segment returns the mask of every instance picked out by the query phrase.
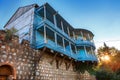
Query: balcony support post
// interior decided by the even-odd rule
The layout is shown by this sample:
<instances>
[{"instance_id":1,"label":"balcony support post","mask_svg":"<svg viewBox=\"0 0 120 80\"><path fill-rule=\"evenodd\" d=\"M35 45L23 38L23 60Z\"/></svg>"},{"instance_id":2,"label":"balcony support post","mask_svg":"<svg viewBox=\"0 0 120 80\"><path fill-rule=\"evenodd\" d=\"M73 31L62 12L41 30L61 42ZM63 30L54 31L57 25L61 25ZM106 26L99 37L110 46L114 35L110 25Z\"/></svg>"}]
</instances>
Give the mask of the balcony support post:
<instances>
[{"instance_id":1,"label":"balcony support post","mask_svg":"<svg viewBox=\"0 0 120 80\"><path fill-rule=\"evenodd\" d=\"M54 23L55 27L57 27L57 23L56 18L57 12L54 14L53 15Z\"/></svg>"},{"instance_id":2,"label":"balcony support post","mask_svg":"<svg viewBox=\"0 0 120 80\"><path fill-rule=\"evenodd\" d=\"M57 36L56 32L54 32L55 36L55 43L57 47Z\"/></svg>"},{"instance_id":3,"label":"balcony support post","mask_svg":"<svg viewBox=\"0 0 120 80\"><path fill-rule=\"evenodd\" d=\"M87 46L84 46L85 53L88 58L86 47Z\"/></svg>"},{"instance_id":4,"label":"balcony support post","mask_svg":"<svg viewBox=\"0 0 120 80\"><path fill-rule=\"evenodd\" d=\"M62 38L63 42L63 46L65 52L65 46L64 37Z\"/></svg>"},{"instance_id":5,"label":"balcony support post","mask_svg":"<svg viewBox=\"0 0 120 80\"><path fill-rule=\"evenodd\" d=\"M77 55L77 47L75 45L75 51Z\"/></svg>"},{"instance_id":6,"label":"balcony support post","mask_svg":"<svg viewBox=\"0 0 120 80\"><path fill-rule=\"evenodd\" d=\"M89 33L88 35L88 39L91 40Z\"/></svg>"},{"instance_id":7,"label":"balcony support post","mask_svg":"<svg viewBox=\"0 0 120 80\"><path fill-rule=\"evenodd\" d=\"M46 36L46 25L44 25L44 43L47 43Z\"/></svg>"},{"instance_id":8,"label":"balcony support post","mask_svg":"<svg viewBox=\"0 0 120 80\"><path fill-rule=\"evenodd\" d=\"M70 32L68 26L67 29L69 38L70 36Z\"/></svg>"},{"instance_id":9,"label":"balcony support post","mask_svg":"<svg viewBox=\"0 0 120 80\"><path fill-rule=\"evenodd\" d=\"M44 4L44 20L46 20L46 6Z\"/></svg>"},{"instance_id":10,"label":"balcony support post","mask_svg":"<svg viewBox=\"0 0 120 80\"><path fill-rule=\"evenodd\" d=\"M81 30L80 34L81 32L82 39L84 39L83 32Z\"/></svg>"},{"instance_id":11,"label":"balcony support post","mask_svg":"<svg viewBox=\"0 0 120 80\"><path fill-rule=\"evenodd\" d=\"M71 42L69 42L70 50L71 56L72 54Z\"/></svg>"},{"instance_id":12,"label":"balcony support post","mask_svg":"<svg viewBox=\"0 0 120 80\"><path fill-rule=\"evenodd\" d=\"M91 46L91 51L93 55L94 53L93 48Z\"/></svg>"},{"instance_id":13,"label":"balcony support post","mask_svg":"<svg viewBox=\"0 0 120 80\"><path fill-rule=\"evenodd\" d=\"M71 59L70 64L69 62L66 66L67 71L69 69L72 63L73 59Z\"/></svg>"},{"instance_id":14,"label":"balcony support post","mask_svg":"<svg viewBox=\"0 0 120 80\"><path fill-rule=\"evenodd\" d=\"M73 30L73 38L75 41L75 32Z\"/></svg>"},{"instance_id":15,"label":"balcony support post","mask_svg":"<svg viewBox=\"0 0 120 80\"><path fill-rule=\"evenodd\" d=\"M65 59L65 55L61 61L60 61L59 65L60 67Z\"/></svg>"},{"instance_id":16,"label":"balcony support post","mask_svg":"<svg viewBox=\"0 0 120 80\"><path fill-rule=\"evenodd\" d=\"M62 20L61 23L62 31L64 32L63 24Z\"/></svg>"},{"instance_id":17,"label":"balcony support post","mask_svg":"<svg viewBox=\"0 0 120 80\"><path fill-rule=\"evenodd\" d=\"M53 64L54 60L55 60L58 53L55 53L55 54L53 58L50 62L50 64Z\"/></svg>"},{"instance_id":18,"label":"balcony support post","mask_svg":"<svg viewBox=\"0 0 120 80\"><path fill-rule=\"evenodd\" d=\"M45 46L41 52L40 50L39 59L38 61L40 61L43 56L46 49L46 48Z\"/></svg>"}]
</instances>

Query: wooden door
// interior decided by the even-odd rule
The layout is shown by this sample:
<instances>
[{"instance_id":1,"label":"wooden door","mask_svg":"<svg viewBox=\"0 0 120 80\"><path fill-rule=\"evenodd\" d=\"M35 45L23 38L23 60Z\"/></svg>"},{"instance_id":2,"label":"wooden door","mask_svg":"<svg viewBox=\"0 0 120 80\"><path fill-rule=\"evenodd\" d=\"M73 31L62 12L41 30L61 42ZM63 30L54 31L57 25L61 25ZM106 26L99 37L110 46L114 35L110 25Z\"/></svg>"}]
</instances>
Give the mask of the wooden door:
<instances>
[{"instance_id":1,"label":"wooden door","mask_svg":"<svg viewBox=\"0 0 120 80\"><path fill-rule=\"evenodd\" d=\"M11 67L7 65L2 65L4 66L0 66L0 80L7 80L8 76L12 75L13 71Z\"/></svg>"},{"instance_id":2,"label":"wooden door","mask_svg":"<svg viewBox=\"0 0 120 80\"><path fill-rule=\"evenodd\" d=\"M7 76L0 76L0 80L7 80Z\"/></svg>"}]
</instances>

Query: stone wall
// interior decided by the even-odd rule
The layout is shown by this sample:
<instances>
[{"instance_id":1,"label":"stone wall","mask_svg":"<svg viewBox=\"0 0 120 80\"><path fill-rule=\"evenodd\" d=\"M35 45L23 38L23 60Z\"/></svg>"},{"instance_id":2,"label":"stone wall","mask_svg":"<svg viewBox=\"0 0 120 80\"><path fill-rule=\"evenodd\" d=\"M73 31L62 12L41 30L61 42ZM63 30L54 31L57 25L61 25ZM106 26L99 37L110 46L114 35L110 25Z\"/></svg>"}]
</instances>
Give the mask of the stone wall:
<instances>
[{"instance_id":1,"label":"stone wall","mask_svg":"<svg viewBox=\"0 0 120 80\"><path fill-rule=\"evenodd\" d=\"M13 65L11 66L15 69L14 73L16 73L13 75L16 75L15 78L21 80L29 80L33 78L32 76L33 72L34 62L34 56L35 52L33 51L31 52L32 49L29 48L29 45L25 44L27 45L23 44L23 45L18 43L18 37L13 37L11 41L0 40L0 63L1 67L3 65L9 65L7 64Z\"/></svg>"},{"instance_id":2,"label":"stone wall","mask_svg":"<svg viewBox=\"0 0 120 80\"><path fill-rule=\"evenodd\" d=\"M30 47L29 42L24 40L23 41L20 45L19 42L19 38L16 36L12 36L12 39L6 41L5 39L6 33L4 31L0 31L0 67L4 65L7 65L12 67L13 69L12 78L18 80L95 80L90 78L92 77L90 76L89 75L86 79L85 75L83 75L77 74L74 70L74 65L75 65L72 61L72 59L70 59L63 55L58 54L52 51L45 48L39 50L35 50L31 48ZM84 76L84 78L82 77Z\"/></svg>"},{"instance_id":3,"label":"stone wall","mask_svg":"<svg viewBox=\"0 0 120 80\"><path fill-rule=\"evenodd\" d=\"M39 65L37 67L37 73L36 71L37 76L36 80L77 80L77 73L73 71L73 69L72 65L70 66L68 70L66 70L66 66L64 62L60 65L59 64L59 68L57 68L57 63L55 59L51 65L51 62L53 58L54 57L47 54L45 54L42 59L39 63ZM61 59L63 58L59 59L59 61L63 60ZM57 59L59 58L57 57L56 57ZM65 62L67 62L66 60ZM68 62L69 64L69 61Z\"/></svg>"}]
</instances>

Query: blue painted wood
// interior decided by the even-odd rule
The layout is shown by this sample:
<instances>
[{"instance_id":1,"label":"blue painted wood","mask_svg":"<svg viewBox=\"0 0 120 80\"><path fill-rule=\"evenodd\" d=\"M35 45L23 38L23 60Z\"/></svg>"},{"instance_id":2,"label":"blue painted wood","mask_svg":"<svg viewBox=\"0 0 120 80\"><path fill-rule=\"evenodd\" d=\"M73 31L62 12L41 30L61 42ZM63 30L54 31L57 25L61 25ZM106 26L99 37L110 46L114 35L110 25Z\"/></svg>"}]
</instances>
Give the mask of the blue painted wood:
<instances>
[{"instance_id":1,"label":"blue painted wood","mask_svg":"<svg viewBox=\"0 0 120 80\"><path fill-rule=\"evenodd\" d=\"M33 17L35 18L34 21L34 32L35 32L37 33L33 36L36 36L36 40L35 43L32 43L36 45L34 47L35 49L39 49L45 47L46 47L57 52L61 54L63 54L74 59L78 61L97 61L97 59L96 55L91 54L93 53L88 53L83 49L82 51L82 49L78 51L76 52L78 53L73 53L73 50L71 54L70 46L69 45L65 47L65 49L64 51L64 47L63 47L59 45L55 45L57 44L53 41L49 39L47 39L47 43L44 43L44 36L43 36L38 32L38 28L39 30L42 26L43 28L43 25L47 25L47 27L48 27L58 34L60 35L70 42L75 44L75 46L88 46L93 48L94 50L95 48L94 42L93 44L91 41L81 39L75 40L74 39L70 37L65 33L57 27L55 27L55 25L53 23L46 19L44 20L39 16L35 14L37 16Z\"/></svg>"}]
</instances>

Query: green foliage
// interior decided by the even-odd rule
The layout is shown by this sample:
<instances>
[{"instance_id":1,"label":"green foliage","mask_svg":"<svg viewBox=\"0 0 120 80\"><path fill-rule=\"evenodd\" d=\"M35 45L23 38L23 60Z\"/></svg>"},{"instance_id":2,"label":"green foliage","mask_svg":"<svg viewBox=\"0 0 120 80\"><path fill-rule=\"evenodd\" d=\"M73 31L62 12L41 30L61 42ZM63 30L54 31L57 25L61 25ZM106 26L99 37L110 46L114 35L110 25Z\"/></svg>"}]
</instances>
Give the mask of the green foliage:
<instances>
[{"instance_id":1,"label":"green foliage","mask_svg":"<svg viewBox=\"0 0 120 80\"><path fill-rule=\"evenodd\" d=\"M6 35L5 40L7 41L11 40L13 35L16 35L14 34L18 31L13 27L10 29L6 29Z\"/></svg>"},{"instance_id":2,"label":"green foliage","mask_svg":"<svg viewBox=\"0 0 120 80\"><path fill-rule=\"evenodd\" d=\"M113 74L106 71L100 70L101 71L96 71L96 79L99 80L112 80Z\"/></svg>"},{"instance_id":3,"label":"green foliage","mask_svg":"<svg viewBox=\"0 0 120 80\"><path fill-rule=\"evenodd\" d=\"M79 73L85 73L83 72L87 71L91 74L95 74L94 65L93 66L92 62L80 62L82 63L77 63L75 67L76 71Z\"/></svg>"},{"instance_id":4,"label":"green foliage","mask_svg":"<svg viewBox=\"0 0 120 80\"><path fill-rule=\"evenodd\" d=\"M98 51L98 58L99 56L100 61L96 68L96 79L99 80L120 80L120 62L119 64L120 60L120 51L113 47L109 47L105 44L104 43L104 47L100 47L97 51ZM100 58L106 55L107 55L110 57L110 61L108 62L104 60L101 60Z\"/></svg>"},{"instance_id":5,"label":"green foliage","mask_svg":"<svg viewBox=\"0 0 120 80\"><path fill-rule=\"evenodd\" d=\"M96 79L99 80L120 80L120 74L117 74L117 72L109 72L105 70L98 70L100 71L96 71Z\"/></svg>"}]
</instances>

